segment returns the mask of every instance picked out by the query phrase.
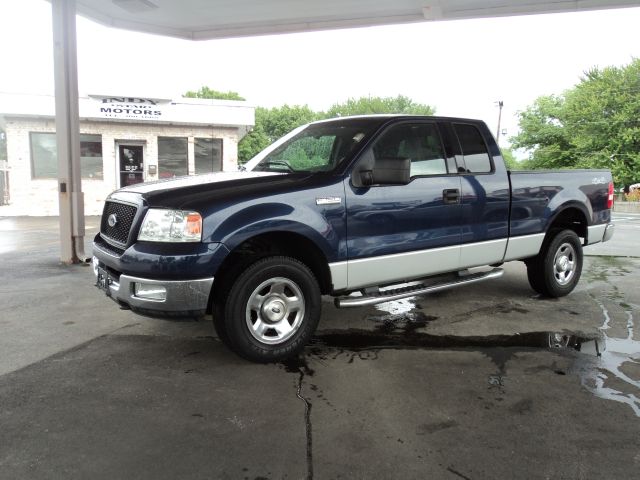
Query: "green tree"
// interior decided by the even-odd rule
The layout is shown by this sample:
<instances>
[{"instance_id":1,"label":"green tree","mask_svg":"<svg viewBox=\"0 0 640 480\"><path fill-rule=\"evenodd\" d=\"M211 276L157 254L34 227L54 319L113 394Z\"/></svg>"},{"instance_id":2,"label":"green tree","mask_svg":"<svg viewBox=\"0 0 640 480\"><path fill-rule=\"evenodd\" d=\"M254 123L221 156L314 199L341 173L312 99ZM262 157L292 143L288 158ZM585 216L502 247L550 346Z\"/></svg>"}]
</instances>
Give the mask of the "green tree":
<instances>
[{"instance_id":1,"label":"green tree","mask_svg":"<svg viewBox=\"0 0 640 480\"><path fill-rule=\"evenodd\" d=\"M246 162L256 154L278 139L299 126L321 118L321 114L313 111L306 105L302 106L296 105L293 106L285 105L281 107L268 108L257 107L255 111L255 128L239 142L238 151L238 157L241 164Z\"/></svg>"},{"instance_id":2,"label":"green tree","mask_svg":"<svg viewBox=\"0 0 640 480\"><path fill-rule=\"evenodd\" d=\"M627 185L640 179L640 59L634 59L629 65L621 67L594 68L586 72L578 85L559 96L547 96L539 98L523 112L519 113L520 133L511 139L512 147L528 149L529 158L525 165L530 168L611 168L616 184Z\"/></svg>"},{"instance_id":3,"label":"green tree","mask_svg":"<svg viewBox=\"0 0 640 480\"><path fill-rule=\"evenodd\" d=\"M303 106L297 105L292 106L284 105L285 106L268 109L256 108L256 123L260 123L269 139L272 142L283 136L299 126L322 118L322 115L313 111L306 105Z\"/></svg>"},{"instance_id":4,"label":"green tree","mask_svg":"<svg viewBox=\"0 0 640 480\"><path fill-rule=\"evenodd\" d=\"M243 164L272 143L264 131L263 127L256 121L254 128L246 135L242 138L238 144L238 160L239 164Z\"/></svg>"},{"instance_id":5,"label":"green tree","mask_svg":"<svg viewBox=\"0 0 640 480\"><path fill-rule=\"evenodd\" d=\"M520 170L524 168L524 165L518 161L510 148L501 147L502 156L506 165L509 170Z\"/></svg>"},{"instance_id":6,"label":"green tree","mask_svg":"<svg viewBox=\"0 0 640 480\"><path fill-rule=\"evenodd\" d=\"M187 98L199 98L210 99L229 100L233 100L244 101L245 99L236 92L232 91L224 92L211 89L206 86L202 86L199 90L195 91L187 91L183 96Z\"/></svg>"},{"instance_id":7,"label":"green tree","mask_svg":"<svg viewBox=\"0 0 640 480\"><path fill-rule=\"evenodd\" d=\"M552 95L540 97L523 112L519 112L519 121L520 133L510 139L512 148L522 148L529 151L529 158L527 164L528 168L559 168L575 166L575 150L566 128L565 97Z\"/></svg>"},{"instance_id":8,"label":"green tree","mask_svg":"<svg viewBox=\"0 0 640 480\"><path fill-rule=\"evenodd\" d=\"M342 103L336 103L326 112L325 117L330 118L341 116L376 114L402 114L433 115L435 112L435 108L428 105L417 103L402 94L395 97L361 97L357 99L352 98Z\"/></svg>"},{"instance_id":9,"label":"green tree","mask_svg":"<svg viewBox=\"0 0 640 480\"><path fill-rule=\"evenodd\" d=\"M611 67L589 70L580 84L566 94L568 132L571 136L577 152L576 166L584 168L610 168L616 182L622 185L628 185L640 180L640 59L635 59L627 67Z\"/></svg>"}]
</instances>

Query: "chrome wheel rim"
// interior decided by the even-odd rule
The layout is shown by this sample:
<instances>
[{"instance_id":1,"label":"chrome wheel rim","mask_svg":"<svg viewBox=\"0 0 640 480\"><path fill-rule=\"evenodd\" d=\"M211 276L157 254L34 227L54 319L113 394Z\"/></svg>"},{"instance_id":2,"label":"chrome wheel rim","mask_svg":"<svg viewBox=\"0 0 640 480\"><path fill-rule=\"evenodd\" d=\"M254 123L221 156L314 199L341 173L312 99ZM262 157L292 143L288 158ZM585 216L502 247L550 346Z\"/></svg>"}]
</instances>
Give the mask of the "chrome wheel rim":
<instances>
[{"instance_id":1,"label":"chrome wheel rim","mask_svg":"<svg viewBox=\"0 0 640 480\"><path fill-rule=\"evenodd\" d=\"M562 243L556 252L554 259L554 276L557 283L562 286L566 285L571 282L575 274L576 264L576 252L574 247L569 243Z\"/></svg>"},{"instance_id":2,"label":"chrome wheel rim","mask_svg":"<svg viewBox=\"0 0 640 480\"><path fill-rule=\"evenodd\" d=\"M297 284L289 279L281 277L276 277L265 281L255 288L248 299L245 318L248 329L252 336L261 343L271 345L283 343L294 335L301 325L304 317L305 309L304 297L300 288Z\"/></svg>"}]
</instances>

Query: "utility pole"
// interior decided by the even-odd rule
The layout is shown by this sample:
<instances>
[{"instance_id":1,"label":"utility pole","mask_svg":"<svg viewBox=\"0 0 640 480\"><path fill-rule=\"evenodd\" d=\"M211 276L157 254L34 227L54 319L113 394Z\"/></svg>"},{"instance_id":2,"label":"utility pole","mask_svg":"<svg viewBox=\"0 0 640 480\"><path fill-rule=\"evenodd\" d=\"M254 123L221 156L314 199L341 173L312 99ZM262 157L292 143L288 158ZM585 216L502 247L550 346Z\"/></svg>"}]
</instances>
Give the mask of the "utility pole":
<instances>
[{"instance_id":1,"label":"utility pole","mask_svg":"<svg viewBox=\"0 0 640 480\"><path fill-rule=\"evenodd\" d=\"M500 134L501 128L500 130L501 122L501 116L502 110L504 103L501 99L500 101L494 102L498 105L499 109L499 113L497 129L496 138L496 143L499 143Z\"/></svg>"}]
</instances>

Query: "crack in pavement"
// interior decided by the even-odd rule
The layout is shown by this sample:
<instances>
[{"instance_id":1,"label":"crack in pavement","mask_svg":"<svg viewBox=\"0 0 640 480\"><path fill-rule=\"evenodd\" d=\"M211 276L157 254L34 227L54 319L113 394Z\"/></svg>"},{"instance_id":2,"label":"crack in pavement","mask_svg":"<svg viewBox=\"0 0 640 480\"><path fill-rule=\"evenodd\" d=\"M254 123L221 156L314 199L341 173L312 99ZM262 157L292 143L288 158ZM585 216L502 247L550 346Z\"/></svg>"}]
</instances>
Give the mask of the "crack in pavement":
<instances>
[{"instance_id":1,"label":"crack in pavement","mask_svg":"<svg viewBox=\"0 0 640 480\"><path fill-rule=\"evenodd\" d=\"M306 450L307 472L307 480L313 480L313 467L312 444L312 431L311 414L312 404L307 398L302 395L302 390L305 374L302 368L299 368L299 377L296 394L298 398L305 403L305 419L306 441Z\"/></svg>"},{"instance_id":2,"label":"crack in pavement","mask_svg":"<svg viewBox=\"0 0 640 480\"><path fill-rule=\"evenodd\" d=\"M299 375L296 387L296 395L305 405L305 423L306 445L306 455L307 473L306 480L313 480L313 451L311 415L312 405L311 401L302 394L304 380L306 375L313 376L314 370L309 367L306 360L303 356L299 356L287 360L281 363L285 370L290 373L298 373Z\"/></svg>"}]
</instances>

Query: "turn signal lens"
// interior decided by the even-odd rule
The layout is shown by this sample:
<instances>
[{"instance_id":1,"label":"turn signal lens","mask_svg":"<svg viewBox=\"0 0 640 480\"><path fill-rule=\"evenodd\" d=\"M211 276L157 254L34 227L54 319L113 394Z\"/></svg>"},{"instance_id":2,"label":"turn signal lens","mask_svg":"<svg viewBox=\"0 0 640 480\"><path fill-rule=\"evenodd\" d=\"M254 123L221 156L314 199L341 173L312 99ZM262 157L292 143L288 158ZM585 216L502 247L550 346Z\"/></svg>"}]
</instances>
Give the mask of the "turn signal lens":
<instances>
[{"instance_id":1,"label":"turn signal lens","mask_svg":"<svg viewBox=\"0 0 640 480\"><path fill-rule=\"evenodd\" d=\"M198 213L192 212L187 215L185 230L190 237L200 237L202 232L202 216Z\"/></svg>"},{"instance_id":2,"label":"turn signal lens","mask_svg":"<svg viewBox=\"0 0 640 480\"><path fill-rule=\"evenodd\" d=\"M610 182L608 188L608 190L607 209L612 209L614 204L614 186L613 182Z\"/></svg>"}]
</instances>

